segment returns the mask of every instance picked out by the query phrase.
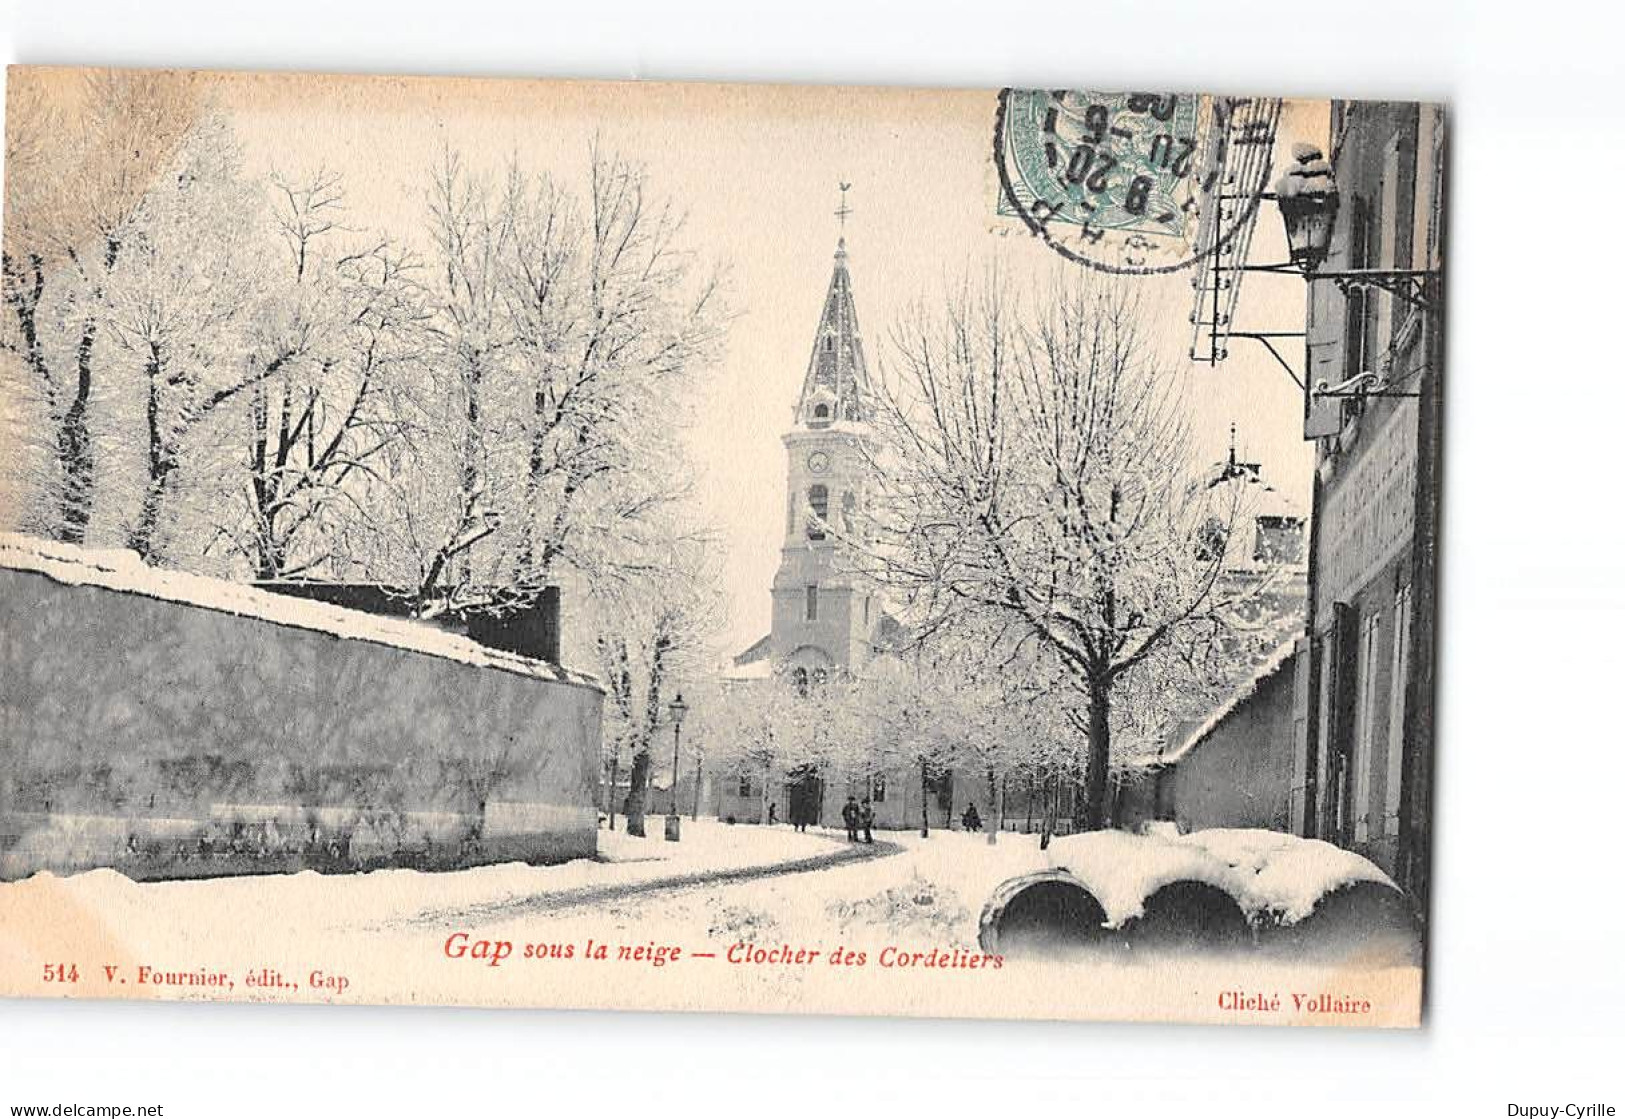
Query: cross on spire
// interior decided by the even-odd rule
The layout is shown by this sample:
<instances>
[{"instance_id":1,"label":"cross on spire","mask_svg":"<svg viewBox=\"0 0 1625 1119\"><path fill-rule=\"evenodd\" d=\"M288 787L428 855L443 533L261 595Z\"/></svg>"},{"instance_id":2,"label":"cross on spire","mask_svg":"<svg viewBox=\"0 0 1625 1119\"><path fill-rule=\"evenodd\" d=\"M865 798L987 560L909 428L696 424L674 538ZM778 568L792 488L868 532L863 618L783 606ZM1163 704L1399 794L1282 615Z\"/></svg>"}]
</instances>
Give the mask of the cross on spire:
<instances>
[{"instance_id":1,"label":"cross on spire","mask_svg":"<svg viewBox=\"0 0 1625 1119\"><path fill-rule=\"evenodd\" d=\"M843 240L845 223L848 216L853 212L847 204L847 192L852 185L848 182L838 182L840 193L840 203L834 214L839 219Z\"/></svg>"},{"instance_id":2,"label":"cross on spire","mask_svg":"<svg viewBox=\"0 0 1625 1119\"><path fill-rule=\"evenodd\" d=\"M797 423L825 426L833 422L864 423L867 374L843 235L834 254L833 269L818 326L803 388L796 410ZM851 212L845 194L852 184L840 181L841 201L835 215L843 224Z\"/></svg>"}]
</instances>

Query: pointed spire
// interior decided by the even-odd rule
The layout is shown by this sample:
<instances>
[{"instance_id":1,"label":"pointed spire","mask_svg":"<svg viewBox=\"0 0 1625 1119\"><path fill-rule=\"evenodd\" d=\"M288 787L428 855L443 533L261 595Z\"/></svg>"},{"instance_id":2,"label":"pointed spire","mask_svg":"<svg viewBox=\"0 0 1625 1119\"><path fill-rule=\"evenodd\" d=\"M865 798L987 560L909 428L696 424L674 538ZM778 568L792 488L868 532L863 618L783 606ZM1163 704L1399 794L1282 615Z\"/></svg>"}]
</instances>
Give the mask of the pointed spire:
<instances>
[{"instance_id":1,"label":"pointed spire","mask_svg":"<svg viewBox=\"0 0 1625 1119\"><path fill-rule=\"evenodd\" d=\"M1231 422L1229 431L1230 435L1228 453L1226 459L1212 468L1211 480L1208 484L1210 488L1236 479L1258 480L1258 464L1243 463L1238 460L1237 423Z\"/></svg>"},{"instance_id":2,"label":"pointed spire","mask_svg":"<svg viewBox=\"0 0 1625 1119\"><path fill-rule=\"evenodd\" d=\"M844 220L852 212L845 202L850 183L841 183L841 206L834 212L843 225L843 235L838 238L832 275L817 330L795 417L799 425L824 426L834 421L862 422L866 414L867 371L853 296L844 233Z\"/></svg>"}]
</instances>

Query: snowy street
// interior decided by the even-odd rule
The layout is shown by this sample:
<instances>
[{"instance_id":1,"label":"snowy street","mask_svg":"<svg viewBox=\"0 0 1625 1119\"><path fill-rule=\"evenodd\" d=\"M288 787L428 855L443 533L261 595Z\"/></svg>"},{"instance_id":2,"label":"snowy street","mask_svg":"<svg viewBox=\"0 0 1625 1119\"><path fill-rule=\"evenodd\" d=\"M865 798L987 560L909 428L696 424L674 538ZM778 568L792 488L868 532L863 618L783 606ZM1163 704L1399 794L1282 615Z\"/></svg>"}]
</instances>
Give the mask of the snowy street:
<instances>
[{"instance_id":1,"label":"snowy street","mask_svg":"<svg viewBox=\"0 0 1625 1119\"><path fill-rule=\"evenodd\" d=\"M684 839L674 845L659 838L660 817L649 817L650 837L633 837L622 831L599 833L600 861L613 865L614 871L587 885L555 888L550 879L542 891L469 904L439 907L409 919L409 923L430 925L468 919L493 920L600 905L605 902L729 885L766 878L797 875L900 853L899 846L879 839L872 845L854 845L817 832L798 834L787 827L735 829L712 821L684 821ZM587 865L583 860L569 866Z\"/></svg>"},{"instance_id":2,"label":"snowy street","mask_svg":"<svg viewBox=\"0 0 1625 1119\"><path fill-rule=\"evenodd\" d=\"M73 994L88 997L204 997L210 994L263 1000L424 1001L690 1009L735 1005L740 998L769 1009L942 1014L978 1014L981 1000L1017 998L1045 1013L1140 1017L1159 1004L1192 1012L1191 982L1210 976L1215 993L1235 981L1235 958L1188 958L1172 969L1121 958L1032 963L988 956L977 943L980 912L998 885L1016 876L1074 864L1119 920L1134 903L1123 900L1170 877L1215 876L1196 845L1113 833L1058 839L1040 852L1037 836L1002 834L996 846L965 832L882 832L873 847L849 845L839 833L685 821L682 843L601 831L601 859L540 868L511 864L440 874L390 870L351 876L296 875L137 884L105 869L61 879L45 874L0 888L0 945L27 958L0 961L21 973L38 969L28 927L10 927L6 913L51 913L54 954L90 964ZM1420 977L1414 965L1375 966L1355 984L1379 1005L1404 1006ZM1349 984L1346 968L1261 961L1247 964L1248 982L1276 973L1308 990L1327 975ZM1230 859L1255 858L1260 839L1291 840L1262 833L1230 833Z\"/></svg>"}]
</instances>

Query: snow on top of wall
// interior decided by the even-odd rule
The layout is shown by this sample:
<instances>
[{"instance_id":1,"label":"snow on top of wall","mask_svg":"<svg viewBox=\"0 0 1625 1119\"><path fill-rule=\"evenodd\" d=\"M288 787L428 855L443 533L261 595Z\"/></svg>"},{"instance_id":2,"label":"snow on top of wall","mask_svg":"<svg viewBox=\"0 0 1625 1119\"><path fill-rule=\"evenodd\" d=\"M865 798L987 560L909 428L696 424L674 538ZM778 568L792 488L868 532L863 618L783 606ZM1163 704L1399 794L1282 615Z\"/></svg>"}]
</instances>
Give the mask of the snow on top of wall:
<instances>
[{"instance_id":1,"label":"snow on top of wall","mask_svg":"<svg viewBox=\"0 0 1625 1119\"><path fill-rule=\"evenodd\" d=\"M1364 881L1398 889L1389 877L1367 859L1326 842L1263 829L1208 829L1181 836L1164 833L1136 835L1118 831L1102 831L1055 838L1051 846L1051 858L1081 880L1100 902L1107 915L1107 926L1114 928L1143 914L1145 900L1164 886L1183 880L1203 882L1233 896L1245 912L1292 924L1306 918L1321 898L1341 887Z\"/></svg>"},{"instance_id":2,"label":"snow on top of wall","mask_svg":"<svg viewBox=\"0 0 1625 1119\"><path fill-rule=\"evenodd\" d=\"M149 567L132 551L91 549L13 533L0 533L0 568L37 573L67 586L90 586L258 620L350 640L356 640L533 678L599 688L594 677L540 661L484 646L468 637L407 620L380 616L315 601L296 598L214 578Z\"/></svg>"},{"instance_id":3,"label":"snow on top of wall","mask_svg":"<svg viewBox=\"0 0 1625 1119\"><path fill-rule=\"evenodd\" d=\"M1196 748L1238 708L1255 694L1261 686L1290 663L1296 647L1295 636L1284 641L1262 662L1253 675L1216 708L1193 730L1187 735L1179 746L1168 752L1136 759L1136 763L1143 765L1176 763Z\"/></svg>"}]
</instances>

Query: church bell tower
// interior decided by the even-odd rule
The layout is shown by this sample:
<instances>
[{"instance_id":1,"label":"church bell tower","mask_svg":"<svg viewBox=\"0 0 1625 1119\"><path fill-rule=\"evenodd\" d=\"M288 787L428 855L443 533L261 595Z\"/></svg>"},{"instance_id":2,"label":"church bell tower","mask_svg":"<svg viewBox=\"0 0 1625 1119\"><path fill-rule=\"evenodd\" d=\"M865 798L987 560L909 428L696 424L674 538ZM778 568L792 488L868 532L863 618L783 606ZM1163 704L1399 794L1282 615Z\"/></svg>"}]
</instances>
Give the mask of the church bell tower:
<instances>
[{"instance_id":1,"label":"church bell tower","mask_svg":"<svg viewBox=\"0 0 1625 1119\"><path fill-rule=\"evenodd\" d=\"M850 570L841 541L865 500L870 444L868 378L852 290L844 235L836 248L832 275L791 427L782 437L787 453L787 515L779 568L774 580L771 654L774 665L805 686L837 671L857 668L869 657L880 622L880 601ZM847 215L843 184L842 221Z\"/></svg>"}]
</instances>

